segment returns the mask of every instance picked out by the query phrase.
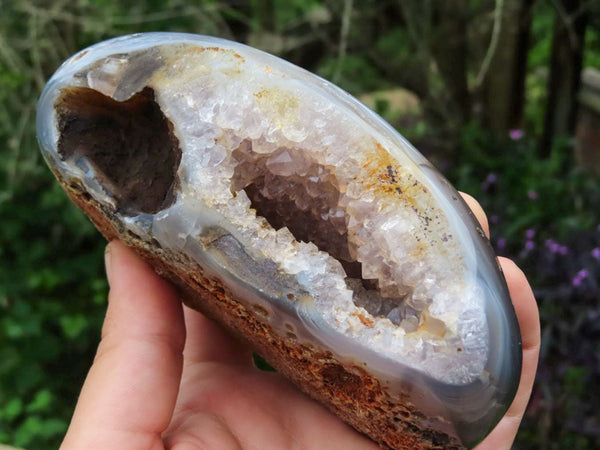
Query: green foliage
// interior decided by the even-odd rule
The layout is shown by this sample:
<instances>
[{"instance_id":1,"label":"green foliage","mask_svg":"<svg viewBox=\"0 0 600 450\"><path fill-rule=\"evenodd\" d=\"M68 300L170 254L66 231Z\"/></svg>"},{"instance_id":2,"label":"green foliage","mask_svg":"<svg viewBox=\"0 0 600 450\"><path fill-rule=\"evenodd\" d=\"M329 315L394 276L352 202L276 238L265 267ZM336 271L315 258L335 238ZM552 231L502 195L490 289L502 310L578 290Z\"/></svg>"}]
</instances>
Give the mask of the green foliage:
<instances>
[{"instance_id":1,"label":"green foliage","mask_svg":"<svg viewBox=\"0 0 600 450\"><path fill-rule=\"evenodd\" d=\"M584 67L593 67L599 70L600 66L600 34L597 27L591 27L586 31L586 40L585 44L586 52L584 58ZM598 25L596 26L600 25L600 23L595 24ZM600 20L596 21L600 22Z\"/></svg>"},{"instance_id":2,"label":"green foliage","mask_svg":"<svg viewBox=\"0 0 600 450\"><path fill-rule=\"evenodd\" d=\"M322 2L318 0L250 0L251 9L249 15L249 19L252 31L260 32L266 29L272 32L284 32L294 28L301 22L309 17L320 9Z\"/></svg>"},{"instance_id":3,"label":"green foliage","mask_svg":"<svg viewBox=\"0 0 600 450\"><path fill-rule=\"evenodd\" d=\"M570 158L570 148L566 142L557 142L549 159L537 156L535 139L525 136L517 140L506 138L503 142L492 138L475 125L470 125L464 129L461 140L458 163L449 174L458 187L479 199L489 216L497 216L493 228L495 236L508 240L509 245L522 245L524 231L531 228L539 229L540 237L561 239L576 230L590 230L600 222L600 181L578 168L574 168ZM493 183L485 183L487 177L494 179Z\"/></svg>"},{"instance_id":4,"label":"green foliage","mask_svg":"<svg viewBox=\"0 0 600 450\"><path fill-rule=\"evenodd\" d=\"M70 203L49 177L29 174L28 181L12 188L9 201L0 202L0 215L3 225L0 231L2 259L5 263L0 266L0 406L0 436L7 436L2 441L32 448L55 447L65 430L73 406L64 398L75 398L80 384L92 358L104 307L106 289L101 266L103 244L89 222Z\"/></svg>"},{"instance_id":5,"label":"green foliage","mask_svg":"<svg viewBox=\"0 0 600 450\"><path fill-rule=\"evenodd\" d=\"M552 8L548 8L546 2L537 2L534 6L533 14L536 19L532 21L531 32L531 38L532 46L528 54L528 64L530 68L534 70L540 67L546 67L549 63L552 40L552 36L556 15Z\"/></svg>"},{"instance_id":6,"label":"green foliage","mask_svg":"<svg viewBox=\"0 0 600 450\"><path fill-rule=\"evenodd\" d=\"M376 71L364 57L348 55L340 62L335 58L329 58L323 61L319 69L319 75L327 79L336 79L339 86L351 93L356 94L381 88L382 84L379 79Z\"/></svg>"},{"instance_id":7,"label":"green foliage","mask_svg":"<svg viewBox=\"0 0 600 450\"><path fill-rule=\"evenodd\" d=\"M80 388L95 352L106 302L107 289L102 266L103 240L80 211L71 204L41 160L35 137L35 104L46 80L64 59L89 44L121 34L155 30L203 33L257 43L335 82L354 94L404 85L442 109L447 90L429 54L428 29L418 22L426 15L419 2L353 2L350 32L342 43L340 29L345 2L340 0L223 2L219 0L145 0L125 3L114 0L0 0L0 301L0 442L32 449L56 448L67 426ZM537 157L536 142L543 125L547 81L544 68L548 64L555 14L548 2L535 2L528 66L525 137L516 140L492 138L474 121L459 131L456 158L446 164L446 173L458 187L480 199L492 222L492 240L502 253L518 259L542 294L541 311L546 330L546 353L541 366L547 373L539 379L528 418L519 435L518 448L595 448L594 437L556 419L571 416L598 422L590 393L599 382L590 349L568 360L577 347L594 348L598 336L591 334L572 345L577 328L597 309L596 291L570 286L570 277L581 268L600 270L590 258L588 245L561 267L562 277L540 268L547 254L536 254L524 248L528 230L535 230L535 245L551 240L566 241L591 233L600 222L600 181L573 166L569 142L557 142L549 159ZM488 43L488 33L477 26L489 20L491 1L469 1L468 13L472 16L469 48L478 56L480 40ZM408 125L409 138L419 141L434 159L445 162L439 142L431 139L439 131L430 122L419 120ZM591 26L586 37L585 65L600 67L600 40L595 28ZM469 61L470 73L479 69L480 60ZM556 300L561 294L570 301L568 307ZM268 370L268 366L257 356L256 365ZM386 114L386 105L381 102L376 107Z\"/></svg>"}]
</instances>

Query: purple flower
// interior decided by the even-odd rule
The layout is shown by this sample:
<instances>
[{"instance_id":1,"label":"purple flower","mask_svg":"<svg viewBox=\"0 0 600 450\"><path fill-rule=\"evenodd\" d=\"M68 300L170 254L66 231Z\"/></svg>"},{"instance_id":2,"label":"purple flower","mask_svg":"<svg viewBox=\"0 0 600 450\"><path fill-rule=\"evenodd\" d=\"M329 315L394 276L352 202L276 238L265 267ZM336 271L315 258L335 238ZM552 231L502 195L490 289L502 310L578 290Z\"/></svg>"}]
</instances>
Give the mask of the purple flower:
<instances>
[{"instance_id":1,"label":"purple flower","mask_svg":"<svg viewBox=\"0 0 600 450\"><path fill-rule=\"evenodd\" d=\"M500 216L495 214L490 216L489 220L491 224L496 224L500 222Z\"/></svg>"},{"instance_id":2,"label":"purple flower","mask_svg":"<svg viewBox=\"0 0 600 450\"><path fill-rule=\"evenodd\" d=\"M497 183L498 179L497 175L493 173L489 173L486 178L481 185L481 189L486 192L489 188Z\"/></svg>"},{"instance_id":3,"label":"purple flower","mask_svg":"<svg viewBox=\"0 0 600 450\"><path fill-rule=\"evenodd\" d=\"M530 251L534 249L535 247L535 243L531 240L527 240L525 243L525 250Z\"/></svg>"},{"instance_id":4,"label":"purple flower","mask_svg":"<svg viewBox=\"0 0 600 450\"><path fill-rule=\"evenodd\" d=\"M537 192L532 190L529 190L527 194L528 198L533 201L537 200L538 198L539 197Z\"/></svg>"},{"instance_id":5,"label":"purple flower","mask_svg":"<svg viewBox=\"0 0 600 450\"><path fill-rule=\"evenodd\" d=\"M573 286L580 286L585 279L589 277L589 273L586 269L582 269L572 278L572 282Z\"/></svg>"},{"instance_id":6,"label":"purple flower","mask_svg":"<svg viewBox=\"0 0 600 450\"><path fill-rule=\"evenodd\" d=\"M531 240L535 237L536 231L536 230L532 228L533 229L527 229L525 233L525 236L527 240Z\"/></svg>"},{"instance_id":7,"label":"purple flower","mask_svg":"<svg viewBox=\"0 0 600 450\"><path fill-rule=\"evenodd\" d=\"M510 130L509 131L509 136L511 140L519 140L523 138L524 134L523 130L519 129L512 129Z\"/></svg>"},{"instance_id":8,"label":"purple flower","mask_svg":"<svg viewBox=\"0 0 600 450\"><path fill-rule=\"evenodd\" d=\"M553 240L549 239L545 241L545 245L551 252L555 254L566 255L568 252L568 247L560 245L560 244Z\"/></svg>"},{"instance_id":9,"label":"purple flower","mask_svg":"<svg viewBox=\"0 0 600 450\"><path fill-rule=\"evenodd\" d=\"M591 251L592 257L593 257L598 260L600 260L600 247L596 247Z\"/></svg>"},{"instance_id":10,"label":"purple flower","mask_svg":"<svg viewBox=\"0 0 600 450\"><path fill-rule=\"evenodd\" d=\"M497 241L497 245L496 243L497 249L499 251L504 250L506 247L506 239L502 238L499 238Z\"/></svg>"}]
</instances>

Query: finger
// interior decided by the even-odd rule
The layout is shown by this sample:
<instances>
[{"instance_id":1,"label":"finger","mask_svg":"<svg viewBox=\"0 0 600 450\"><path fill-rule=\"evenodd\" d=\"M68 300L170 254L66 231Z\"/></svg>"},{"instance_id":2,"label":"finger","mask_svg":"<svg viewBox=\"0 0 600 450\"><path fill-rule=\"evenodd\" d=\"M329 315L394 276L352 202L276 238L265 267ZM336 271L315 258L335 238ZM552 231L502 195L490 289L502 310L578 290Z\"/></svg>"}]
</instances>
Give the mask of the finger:
<instances>
[{"instance_id":1,"label":"finger","mask_svg":"<svg viewBox=\"0 0 600 450\"><path fill-rule=\"evenodd\" d=\"M510 448L518 430L530 396L536 373L540 347L540 327L538 307L530 286L523 272L510 260L506 258L499 258L506 278L512 300L520 327L523 350L523 360L520 384L515 397L506 414L492 432L476 449L480 450Z\"/></svg>"},{"instance_id":2,"label":"finger","mask_svg":"<svg viewBox=\"0 0 600 450\"><path fill-rule=\"evenodd\" d=\"M185 339L185 331L181 304L175 291L132 251L120 242L114 241L107 248L107 274L110 286L109 303L103 329L103 336L95 359L86 379L70 426L62 448L92 449L97 448L154 448L160 441L160 434L169 424L177 395L182 367L182 352Z\"/></svg>"},{"instance_id":3,"label":"finger","mask_svg":"<svg viewBox=\"0 0 600 450\"><path fill-rule=\"evenodd\" d=\"M516 312L520 327L524 353L530 350L539 350L540 342L540 327L538 307L532 290L524 274L514 262L508 258L500 257L499 260L505 276L509 289L512 301Z\"/></svg>"},{"instance_id":4,"label":"finger","mask_svg":"<svg viewBox=\"0 0 600 450\"><path fill-rule=\"evenodd\" d=\"M184 312L187 334L187 338L184 353L185 363L212 362L251 364L252 358L252 353L250 349L246 344L239 341L218 324L184 305Z\"/></svg>"},{"instance_id":5,"label":"finger","mask_svg":"<svg viewBox=\"0 0 600 450\"><path fill-rule=\"evenodd\" d=\"M487 217L483 209L477 200L470 195L460 191L460 194L471 210L477 219L481 227L489 240L490 233L489 229L489 225Z\"/></svg>"}]
</instances>

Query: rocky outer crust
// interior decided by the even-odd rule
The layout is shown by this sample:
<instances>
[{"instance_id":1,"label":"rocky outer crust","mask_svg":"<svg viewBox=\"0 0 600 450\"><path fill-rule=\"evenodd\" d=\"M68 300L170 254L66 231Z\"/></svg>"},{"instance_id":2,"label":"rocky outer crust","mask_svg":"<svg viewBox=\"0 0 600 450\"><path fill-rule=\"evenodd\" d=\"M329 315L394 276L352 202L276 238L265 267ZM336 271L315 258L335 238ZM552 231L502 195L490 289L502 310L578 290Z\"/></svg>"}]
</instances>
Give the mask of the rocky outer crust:
<instances>
[{"instance_id":1,"label":"rocky outer crust","mask_svg":"<svg viewBox=\"0 0 600 450\"><path fill-rule=\"evenodd\" d=\"M425 416L400 395L391 395L377 379L362 368L339 361L329 352L298 341L292 332L280 336L261 316L261 312L249 308L237 300L219 279L204 277L202 268L186 256L162 249L156 241L148 242L125 229L114 217L111 211L105 208L78 187L68 185L55 173L72 201L84 211L107 240L119 239L132 248L152 266L158 274L172 282L178 289L185 304L223 325L233 334L249 342L264 359L294 383L301 390L325 406L343 420L378 443L381 448L398 449L455 449L464 448L457 439L434 429L423 427L422 420Z\"/></svg>"}]
</instances>

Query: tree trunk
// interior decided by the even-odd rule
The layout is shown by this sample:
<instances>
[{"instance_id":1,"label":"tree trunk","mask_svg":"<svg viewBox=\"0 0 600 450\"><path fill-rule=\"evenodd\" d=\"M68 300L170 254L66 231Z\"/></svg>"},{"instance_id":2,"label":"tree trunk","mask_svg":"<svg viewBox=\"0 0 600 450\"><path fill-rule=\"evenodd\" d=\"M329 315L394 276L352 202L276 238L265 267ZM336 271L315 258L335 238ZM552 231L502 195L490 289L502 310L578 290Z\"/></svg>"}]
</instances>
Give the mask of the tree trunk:
<instances>
[{"instance_id":1,"label":"tree trunk","mask_svg":"<svg viewBox=\"0 0 600 450\"><path fill-rule=\"evenodd\" d=\"M467 55L466 20L467 0L447 0L442 2L436 2L433 11L433 23L431 41L431 51L448 93L448 103L445 120L453 128L459 129L470 118L470 99L467 81Z\"/></svg>"},{"instance_id":2,"label":"tree trunk","mask_svg":"<svg viewBox=\"0 0 600 450\"><path fill-rule=\"evenodd\" d=\"M510 129L521 128L522 124L525 90L525 80L530 31L531 25L533 0L505 0L502 14L498 44L486 75L483 89L484 119L487 126L498 135L505 136Z\"/></svg>"},{"instance_id":3,"label":"tree trunk","mask_svg":"<svg viewBox=\"0 0 600 450\"><path fill-rule=\"evenodd\" d=\"M577 94L580 84L584 47L584 39L588 16L588 12L585 7L585 0L561 0L558 4L554 27L551 55L547 102L545 111L544 128L540 144L540 153L544 156L549 156L554 139L558 137L565 137L573 135L574 131L577 107Z\"/></svg>"}]
</instances>

